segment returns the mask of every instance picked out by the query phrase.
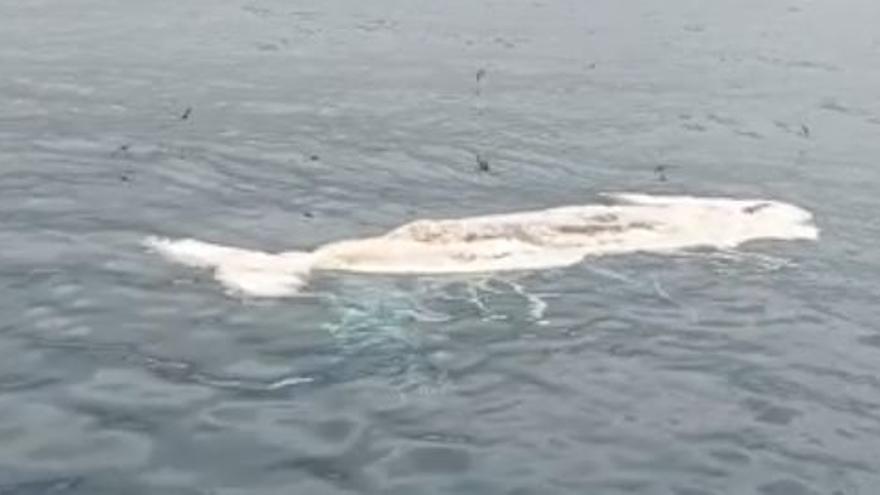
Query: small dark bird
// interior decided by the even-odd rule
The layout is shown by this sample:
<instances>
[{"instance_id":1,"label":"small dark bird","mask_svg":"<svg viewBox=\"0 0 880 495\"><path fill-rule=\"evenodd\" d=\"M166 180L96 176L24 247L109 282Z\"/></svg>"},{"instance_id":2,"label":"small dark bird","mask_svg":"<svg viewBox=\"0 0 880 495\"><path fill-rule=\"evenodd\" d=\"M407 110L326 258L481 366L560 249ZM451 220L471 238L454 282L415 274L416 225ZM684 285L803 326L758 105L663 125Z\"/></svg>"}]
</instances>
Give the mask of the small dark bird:
<instances>
[{"instance_id":1,"label":"small dark bird","mask_svg":"<svg viewBox=\"0 0 880 495\"><path fill-rule=\"evenodd\" d=\"M317 161L321 158L316 154L313 154L308 158L312 161Z\"/></svg>"},{"instance_id":2,"label":"small dark bird","mask_svg":"<svg viewBox=\"0 0 880 495\"><path fill-rule=\"evenodd\" d=\"M310 211L307 210L302 213L303 217L311 219L312 218L314 218L314 213Z\"/></svg>"},{"instance_id":3,"label":"small dark bird","mask_svg":"<svg viewBox=\"0 0 880 495\"><path fill-rule=\"evenodd\" d=\"M801 124L801 135L804 137L809 138L810 136L810 129L807 125L803 124Z\"/></svg>"},{"instance_id":4,"label":"small dark bird","mask_svg":"<svg viewBox=\"0 0 880 495\"><path fill-rule=\"evenodd\" d=\"M126 143L117 147L115 151L111 153L111 156L128 156L131 145L130 143Z\"/></svg>"},{"instance_id":5,"label":"small dark bird","mask_svg":"<svg viewBox=\"0 0 880 495\"><path fill-rule=\"evenodd\" d=\"M122 182L130 182L131 180L131 178L129 174L127 173L122 173L121 175L120 173L119 180Z\"/></svg>"},{"instance_id":6,"label":"small dark bird","mask_svg":"<svg viewBox=\"0 0 880 495\"><path fill-rule=\"evenodd\" d=\"M476 79L475 94L478 96L480 96L482 92L481 83L482 79L484 79L486 75L486 71L483 67L477 70L475 78Z\"/></svg>"},{"instance_id":7,"label":"small dark bird","mask_svg":"<svg viewBox=\"0 0 880 495\"><path fill-rule=\"evenodd\" d=\"M759 203L754 205L743 208L743 212L749 214L753 214L763 209L770 207L772 205L769 203Z\"/></svg>"},{"instance_id":8,"label":"small dark bird","mask_svg":"<svg viewBox=\"0 0 880 495\"><path fill-rule=\"evenodd\" d=\"M665 165L658 165L654 168L654 172L660 182L665 182L667 181L667 177L665 173L667 171L668 167Z\"/></svg>"},{"instance_id":9,"label":"small dark bird","mask_svg":"<svg viewBox=\"0 0 880 495\"><path fill-rule=\"evenodd\" d=\"M490 172L490 167L489 160L478 153L476 156L477 167L478 171L483 172Z\"/></svg>"},{"instance_id":10,"label":"small dark bird","mask_svg":"<svg viewBox=\"0 0 880 495\"><path fill-rule=\"evenodd\" d=\"M182 115L181 114L180 120L188 120L192 112L192 107L187 107Z\"/></svg>"}]
</instances>

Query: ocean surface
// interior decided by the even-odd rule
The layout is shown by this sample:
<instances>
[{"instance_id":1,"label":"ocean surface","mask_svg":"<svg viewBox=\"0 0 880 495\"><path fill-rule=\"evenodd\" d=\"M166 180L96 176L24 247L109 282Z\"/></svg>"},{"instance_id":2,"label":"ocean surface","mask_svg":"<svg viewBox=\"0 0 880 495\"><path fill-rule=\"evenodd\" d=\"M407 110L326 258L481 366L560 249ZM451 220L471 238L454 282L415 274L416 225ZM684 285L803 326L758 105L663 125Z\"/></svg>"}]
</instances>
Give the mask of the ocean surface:
<instances>
[{"instance_id":1,"label":"ocean surface","mask_svg":"<svg viewBox=\"0 0 880 495\"><path fill-rule=\"evenodd\" d=\"M880 4L874 0L671 0L426 0L30 1L0 0L0 495L466 494L871 495L880 491L880 103ZM812 210L822 234L818 241L757 241L733 251L691 250L674 255L634 254L590 258L575 266L526 273L462 276L392 276L328 273L313 278L308 296L260 300L229 295L204 272L171 264L143 248L145 236L189 237L256 250L306 250L339 239L380 234L413 219L479 215L587 203L613 191L774 199Z\"/></svg>"}]
</instances>

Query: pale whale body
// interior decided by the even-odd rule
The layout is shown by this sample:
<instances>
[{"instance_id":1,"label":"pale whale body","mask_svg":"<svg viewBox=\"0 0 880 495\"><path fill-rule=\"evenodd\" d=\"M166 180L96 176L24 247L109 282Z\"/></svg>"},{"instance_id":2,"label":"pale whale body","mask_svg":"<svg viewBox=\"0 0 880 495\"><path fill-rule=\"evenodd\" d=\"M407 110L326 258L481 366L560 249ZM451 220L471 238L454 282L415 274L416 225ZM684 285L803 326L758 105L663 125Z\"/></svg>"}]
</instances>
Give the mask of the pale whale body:
<instances>
[{"instance_id":1,"label":"pale whale body","mask_svg":"<svg viewBox=\"0 0 880 495\"><path fill-rule=\"evenodd\" d=\"M446 274L540 269L573 265L586 257L634 252L665 252L700 247L730 249L749 241L763 239L816 239L819 234L811 213L794 205L776 201L631 194L614 194L614 204L557 207L544 210L440 220L423 219L408 223L380 236L329 243L310 252L296 251L272 253L221 246L191 239L176 240L152 237L145 241L148 246L169 260L191 266L212 269L216 279L233 292L260 297L279 297L297 294L307 282L310 272L317 270L396 274Z\"/></svg>"}]
</instances>

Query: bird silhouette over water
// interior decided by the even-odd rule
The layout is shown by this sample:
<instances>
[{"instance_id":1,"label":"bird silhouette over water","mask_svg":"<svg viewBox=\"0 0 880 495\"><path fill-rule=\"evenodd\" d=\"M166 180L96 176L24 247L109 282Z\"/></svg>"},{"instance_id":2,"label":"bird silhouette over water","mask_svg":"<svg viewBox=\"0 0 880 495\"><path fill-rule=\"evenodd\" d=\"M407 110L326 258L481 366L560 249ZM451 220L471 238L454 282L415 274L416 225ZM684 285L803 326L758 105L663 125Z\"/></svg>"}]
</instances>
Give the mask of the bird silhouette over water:
<instances>
[{"instance_id":1,"label":"bird silhouette over water","mask_svg":"<svg viewBox=\"0 0 880 495\"><path fill-rule=\"evenodd\" d=\"M477 96L481 96L482 90L481 85L482 87L482 80L486 77L487 73L486 68L479 68L475 75L476 86L475 84L475 93Z\"/></svg>"},{"instance_id":2,"label":"bird silhouette over water","mask_svg":"<svg viewBox=\"0 0 880 495\"><path fill-rule=\"evenodd\" d=\"M485 173L490 171L490 167L489 160L480 154L478 152L475 157L477 164L477 168L479 172L483 172Z\"/></svg>"},{"instance_id":3,"label":"bird silhouette over water","mask_svg":"<svg viewBox=\"0 0 880 495\"><path fill-rule=\"evenodd\" d=\"M803 137L808 138L810 137L810 129L806 124L802 124L801 127L801 133Z\"/></svg>"},{"instance_id":4,"label":"bird silhouette over water","mask_svg":"<svg viewBox=\"0 0 880 495\"><path fill-rule=\"evenodd\" d=\"M666 182L667 180L666 172L669 168L665 165L658 165L654 167L654 172L657 178L661 182Z\"/></svg>"}]
</instances>

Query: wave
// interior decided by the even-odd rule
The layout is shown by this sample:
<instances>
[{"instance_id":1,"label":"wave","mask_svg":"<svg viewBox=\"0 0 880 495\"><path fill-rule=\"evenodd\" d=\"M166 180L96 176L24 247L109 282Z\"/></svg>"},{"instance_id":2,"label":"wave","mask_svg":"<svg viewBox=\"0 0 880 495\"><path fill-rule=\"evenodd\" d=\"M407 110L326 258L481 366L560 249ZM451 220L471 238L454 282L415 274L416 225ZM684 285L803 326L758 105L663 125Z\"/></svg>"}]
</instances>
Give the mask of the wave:
<instances>
[{"instance_id":1,"label":"wave","mask_svg":"<svg viewBox=\"0 0 880 495\"><path fill-rule=\"evenodd\" d=\"M573 265L590 256L645 252L665 253L696 247L730 249L750 241L764 239L792 240L799 239L816 240L819 234L810 211L780 201L635 194L610 194L611 204L568 206L542 210L451 219L420 219L401 226L381 236L340 241L323 245L310 252L292 251L273 253L222 246L193 239L146 238L145 244L168 260L190 266L211 269L218 281L231 291L255 297L281 297L297 294L307 285L310 272L317 270L395 274L443 274L545 269Z\"/></svg>"}]
</instances>

